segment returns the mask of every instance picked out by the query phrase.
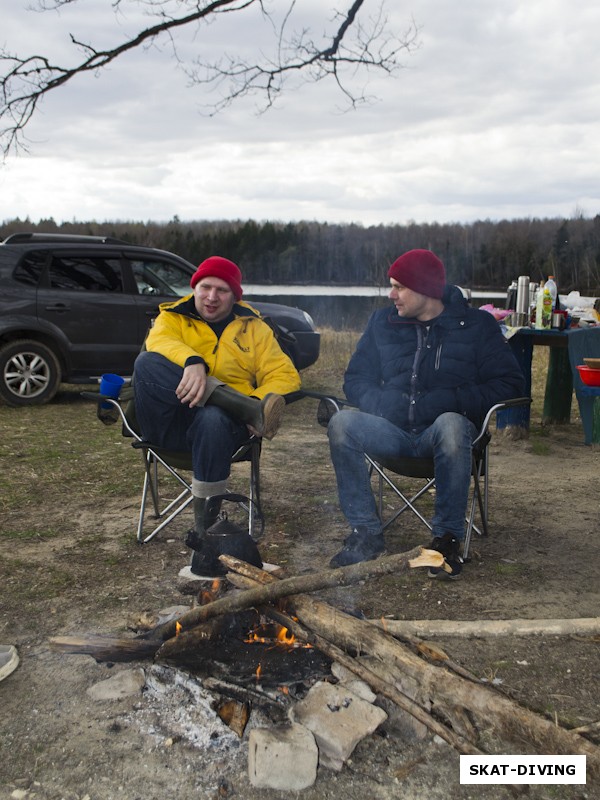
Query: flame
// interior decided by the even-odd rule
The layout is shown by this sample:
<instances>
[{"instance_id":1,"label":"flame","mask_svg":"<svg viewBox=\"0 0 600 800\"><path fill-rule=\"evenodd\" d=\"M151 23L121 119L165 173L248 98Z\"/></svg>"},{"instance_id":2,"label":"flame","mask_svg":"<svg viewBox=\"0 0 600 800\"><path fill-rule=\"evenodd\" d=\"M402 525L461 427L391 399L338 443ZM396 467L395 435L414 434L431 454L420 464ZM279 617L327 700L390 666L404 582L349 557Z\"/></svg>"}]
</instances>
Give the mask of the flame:
<instances>
[{"instance_id":1,"label":"flame","mask_svg":"<svg viewBox=\"0 0 600 800\"><path fill-rule=\"evenodd\" d=\"M177 636L181 633L182 629L182 626L180 622L176 620L175 625L175 636Z\"/></svg>"},{"instance_id":2,"label":"flame","mask_svg":"<svg viewBox=\"0 0 600 800\"><path fill-rule=\"evenodd\" d=\"M287 686L282 686L277 688L285 695L289 695L289 687Z\"/></svg>"},{"instance_id":3,"label":"flame","mask_svg":"<svg viewBox=\"0 0 600 800\"><path fill-rule=\"evenodd\" d=\"M313 648L310 644L299 642L289 629L283 626L278 626L274 635L268 635L269 632L267 626L262 625L257 627L248 634L245 640L246 643L255 643L292 648Z\"/></svg>"},{"instance_id":4,"label":"flame","mask_svg":"<svg viewBox=\"0 0 600 800\"><path fill-rule=\"evenodd\" d=\"M210 590L205 589L200 592L199 596L199 600L201 605L205 605L212 602L217 599L221 582L219 578L215 578L212 582Z\"/></svg>"},{"instance_id":5,"label":"flame","mask_svg":"<svg viewBox=\"0 0 600 800\"><path fill-rule=\"evenodd\" d=\"M260 679L261 674L262 672L262 668L260 663L259 663L256 670L255 675L255 676L257 683Z\"/></svg>"},{"instance_id":6,"label":"flame","mask_svg":"<svg viewBox=\"0 0 600 800\"><path fill-rule=\"evenodd\" d=\"M276 637L277 642L288 645L293 645L296 641L295 636L286 628L282 626L279 630Z\"/></svg>"}]
</instances>

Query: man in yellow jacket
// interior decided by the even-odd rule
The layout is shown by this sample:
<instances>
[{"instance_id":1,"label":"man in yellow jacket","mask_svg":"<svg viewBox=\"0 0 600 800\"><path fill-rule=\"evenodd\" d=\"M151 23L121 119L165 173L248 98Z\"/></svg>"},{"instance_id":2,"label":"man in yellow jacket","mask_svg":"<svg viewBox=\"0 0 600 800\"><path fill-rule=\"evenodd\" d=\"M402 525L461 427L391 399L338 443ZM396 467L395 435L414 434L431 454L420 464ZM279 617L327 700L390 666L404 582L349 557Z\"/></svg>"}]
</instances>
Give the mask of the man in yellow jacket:
<instances>
[{"instance_id":1,"label":"man in yellow jacket","mask_svg":"<svg viewBox=\"0 0 600 800\"><path fill-rule=\"evenodd\" d=\"M190 547L199 546L204 533L206 498L225 492L233 453L253 434L270 439L277 433L285 405L283 395L300 389L300 377L291 360L281 349L270 327L250 305L242 301L242 276L237 264L219 256L212 256L201 263L191 279L192 295L160 305L160 312L146 339L145 350L137 358L134 371L136 413L143 437L158 446L172 450L192 452L193 470L192 488L195 524Z\"/></svg>"}]
</instances>

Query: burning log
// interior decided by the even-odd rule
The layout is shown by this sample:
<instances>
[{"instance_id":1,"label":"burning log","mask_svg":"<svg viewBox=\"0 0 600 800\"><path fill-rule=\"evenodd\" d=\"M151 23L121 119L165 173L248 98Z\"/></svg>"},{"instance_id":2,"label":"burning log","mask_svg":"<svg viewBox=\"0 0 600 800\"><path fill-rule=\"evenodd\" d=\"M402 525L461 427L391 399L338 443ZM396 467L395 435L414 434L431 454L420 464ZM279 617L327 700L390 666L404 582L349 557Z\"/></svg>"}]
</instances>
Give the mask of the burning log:
<instances>
[{"instance_id":1,"label":"burning log","mask_svg":"<svg viewBox=\"0 0 600 800\"><path fill-rule=\"evenodd\" d=\"M517 744L526 742L540 753L573 754L586 755L590 775L600 776L600 748L573 732L565 729L525 708L487 686L476 684L446 670L441 675L439 666L428 664L391 636L368 621L358 619L324 603L305 596L295 596L292 601L295 613L303 625L319 638L319 646L333 646L343 651L366 653L374 657L388 667L399 670L417 683L423 699L428 698L435 709L449 720L457 720L456 711L464 710L478 730L492 731L500 738ZM380 681L373 682L367 671L362 674L375 691L379 691ZM240 569L233 559L221 557L230 569ZM352 659L343 663L358 675ZM245 564L243 570L245 575L254 575L254 570ZM459 739L454 746L468 744ZM405 710L409 710L409 703L404 705Z\"/></svg>"},{"instance_id":2,"label":"burning log","mask_svg":"<svg viewBox=\"0 0 600 800\"><path fill-rule=\"evenodd\" d=\"M323 588L348 585L370 577L400 572L417 567L443 567L445 563L440 553L419 547L410 551L381 559L325 572L290 578L250 589L235 595L226 596L192 609L177 619L164 623L137 637L130 639L103 637L55 637L50 639L50 647L58 651L91 655L99 661L128 661L155 656L160 651L160 658L172 658L182 652L192 650L210 638L210 628L199 627L204 623L226 614L273 602L278 599L297 593L316 591Z\"/></svg>"},{"instance_id":3,"label":"burning log","mask_svg":"<svg viewBox=\"0 0 600 800\"><path fill-rule=\"evenodd\" d=\"M381 558L375 561L364 562L332 570L284 579L262 585L190 610L176 620L165 623L144 634L144 638L167 640L175 636L177 625L181 626L181 631L186 631L216 616L265 604L270 604L279 599L296 594L313 592L321 589L352 584L364 579L393 573L397 574L411 568L422 567L445 567L445 562L442 555L438 552L418 546L407 552Z\"/></svg>"},{"instance_id":4,"label":"burning log","mask_svg":"<svg viewBox=\"0 0 600 800\"><path fill-rule=\"evenodd\" d=\"M49 639L49 645L52 650L72 654L90 655L100 662L113 661L126 662L153 657L158 647L156 642L139 638L133 638L129 639L100 636L83 637L79 636L62 636Z\"/></svg>"}]
</instances>

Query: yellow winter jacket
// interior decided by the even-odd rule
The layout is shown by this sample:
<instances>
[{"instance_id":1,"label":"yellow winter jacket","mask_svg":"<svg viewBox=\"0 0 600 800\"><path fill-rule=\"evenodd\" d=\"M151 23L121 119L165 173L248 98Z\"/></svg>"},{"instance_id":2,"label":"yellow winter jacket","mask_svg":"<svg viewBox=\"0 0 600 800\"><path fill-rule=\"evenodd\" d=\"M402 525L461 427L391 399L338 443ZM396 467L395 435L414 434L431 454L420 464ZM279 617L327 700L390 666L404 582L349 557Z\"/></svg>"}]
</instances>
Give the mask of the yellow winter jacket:
<instances>
[{"instance_id":1,"label":"yellow winter jacket","mask_svg":"<svg viewBox=\"0 0 600 800\"><path fill-rule=\"evenodd\" d=\"M281 349L271 328L250 305L242 301L235 303L233 309L234 317L218 339L211 328L196 312L193 294L175 301L161 304L159 314L147 337L145 344L147 350L159 353L183 368L188 358L199 355L207 365L207 373L243 394L255 396L261 399L269 393L285 394L298 390L301 385L301 379L291 360Z\"/></svg>"}]
</instances>

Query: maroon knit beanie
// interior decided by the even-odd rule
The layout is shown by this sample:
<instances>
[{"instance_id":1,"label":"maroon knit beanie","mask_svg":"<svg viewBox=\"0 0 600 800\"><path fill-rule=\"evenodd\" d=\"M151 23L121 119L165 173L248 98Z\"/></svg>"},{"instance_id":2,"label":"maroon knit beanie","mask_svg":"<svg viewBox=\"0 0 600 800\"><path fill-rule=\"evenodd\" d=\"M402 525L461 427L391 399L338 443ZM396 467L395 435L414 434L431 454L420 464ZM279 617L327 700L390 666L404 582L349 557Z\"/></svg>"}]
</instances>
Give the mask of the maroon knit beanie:
<instances>
[{"instance_id":1,"label":"maroon knit beanie","mask_svg":"<svg viewBox=\"0 0 600 800\"><path fill-rule=\"evenodd\" d=\"M198 267L191 279L190 283L192 290L200 280L206 277L216 277L228 283L234 295L235 299L239 301L242 297L243 291L241 284L242 278L241 272L237 265L228 259L218 256L211 256L202 262Z\"/></svg>"},{"instance_id":2,"label":"maroon knit beanie","mask_svg":"<svg viewBox=\"0 0 600 800\"><path fill-rule=\"evenodd\" d=\"M400 284L416 292L432 298L441 299L446 284L444 264L433 252L423 249L414 249L407 252L394 261L388 271L388 277L394 279Z\"/></svg>"}]
</instances>

